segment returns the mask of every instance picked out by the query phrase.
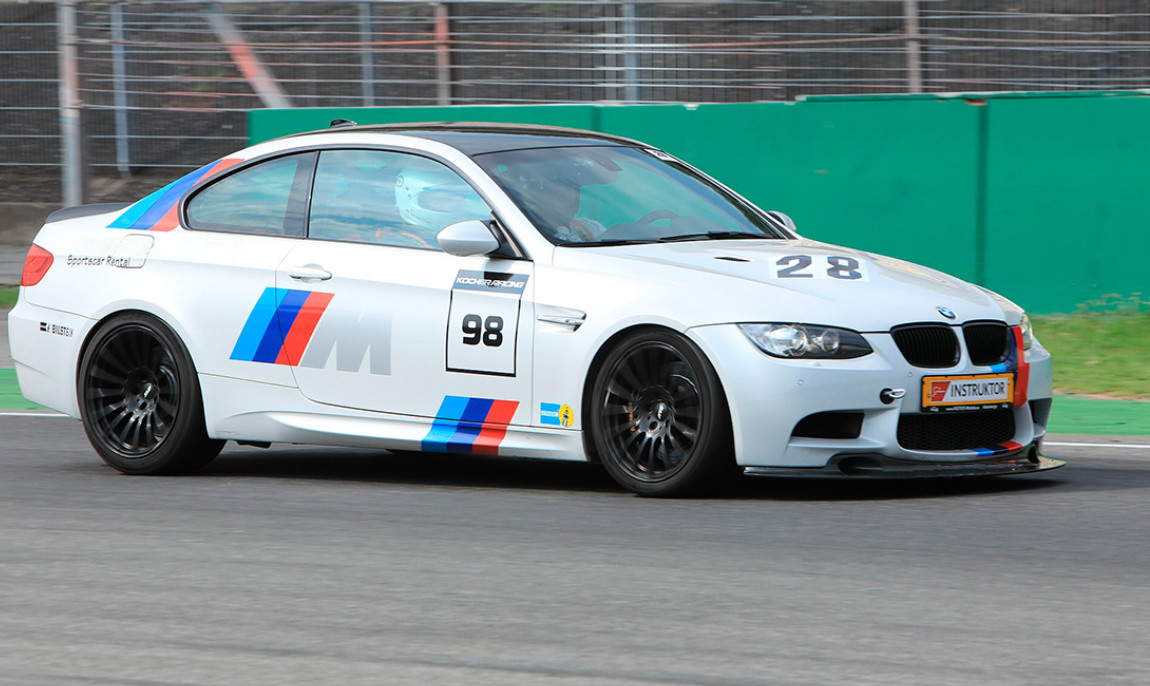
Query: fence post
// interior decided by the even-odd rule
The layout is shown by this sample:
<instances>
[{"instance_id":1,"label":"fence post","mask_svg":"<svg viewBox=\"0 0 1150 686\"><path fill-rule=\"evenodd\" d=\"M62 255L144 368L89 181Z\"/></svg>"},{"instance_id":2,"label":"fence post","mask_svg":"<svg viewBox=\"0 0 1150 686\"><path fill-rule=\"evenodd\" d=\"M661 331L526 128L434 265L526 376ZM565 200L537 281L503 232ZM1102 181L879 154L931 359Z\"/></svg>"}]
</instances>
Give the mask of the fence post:
<instances>
[{"instance_id":1,"label":"fence post","mask_svg":"<svg viewBox=\"0 0 1150 686\"><path fill-rule=\"evenodd\" d=\"M436 45L437 93L437 105L442 106L452 105L451 60L450 11L447 3L434 3L434 26Z\"/></svg>"},{"instance_id":2,"label":"fence post","mask_svg":"<svg viewBox=\"0 0 1150 686\"><path fill-rule=\"evenodd\" d=\"M87 172L84 157L84 146L82 122L82 104L79 93L79 75L77 61L75 0L57 0L58 50L59 82L58 90L62 157L62 179L63 201L66 207L84 204L87 194Z\"/></svg>"},{"instance_id":3,"label":"fence post","mask_svg":"<svg viewBox=\"0 0 1150 686\"><path fill-rule=\"evenodd\" d=\"M922 93L922 85L918 0L904 0L904 14L907 39L906 43L908 78L908 93Z\"/></svg>"},{"instance_id":4,"label":"fence post","mask_svg":"<svg viewBox=\"0 0 1150 686\"><path fill-rule=\"evenodd\" d=\"M374 70L374 48L372 44L374 37L374 26L373 5L369 2L360 2L359 7L359 31L361 47L361 67L363 87L363 96L364 106L371 107L375 105L374 83L375 79Z\"/></svg>"},{"instance_id":5,"label":"fence post","mask_svg":"<svg viewBox=\"0 0 1150 686\"><path fill-rule=\"evenodd\" d=\"M637 39L637 26L636 3L632 1L623 2L622 9L623 17L624 63L624 101L628 103L635 103L639 101L638 66L638 55L635 48Z\"/></svg>"},{"instance_id":6,"label":"fence post","mask_svg":"<svg viewBox=\"0 0 1150 686\"><path fill-rule=\"evenodd\" d=\"M122 176L127 176L131 173L129 115L127 101L127 90L124 19L124 2L115 2L111 9L111 31L113 59L113 81L114 113L117 169Z\"/></svg>"}]
</instances>

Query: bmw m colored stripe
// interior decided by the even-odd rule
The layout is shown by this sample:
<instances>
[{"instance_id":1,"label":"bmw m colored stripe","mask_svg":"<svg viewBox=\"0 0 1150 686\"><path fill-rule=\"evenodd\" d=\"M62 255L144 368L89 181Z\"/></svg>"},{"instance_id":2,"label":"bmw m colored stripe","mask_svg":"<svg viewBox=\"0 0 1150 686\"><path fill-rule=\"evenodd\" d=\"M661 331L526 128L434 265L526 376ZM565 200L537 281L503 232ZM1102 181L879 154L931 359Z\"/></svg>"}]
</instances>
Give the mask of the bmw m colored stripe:
<instances>
[{"instance_id":1,"label":"bmw m colored stripe","mask_svg":"<svg viewBox=\"0 0 1150 686\"><path fill-rule=\"evenodd\" d=\"M1014 407L1023 406L1028 400L1028 393L1030 369L1030 364L1026 361L1022 330L1022 327L1012 327L1015 344L1014 354L1017 361L1017 374L1014 391Z\"/></svg>"},{"instance_id":2,"label":"bmw m colored stripe","mask_svg":"<svg viewBox=\"0 0 1150 686\"><path fill-rule=\"evenodd\" d=\"M1007 454L1017 452L1023 448L1022 444L1012 441L1008 441L991 448L976 448L972 450L980 457L986 457Z\"/></svg>"},{"instance_id":3,"label":"bmw m colored stripe","mask_svg":"<svg viewBox=\"0 0 1150 686\"><path fill-rule=\"evenodd\" d=\"M506 433L507 427L511 422L519 403L512 401L495 400L486 418L484 426L472 446L472 453L482 455L498 455L498 450Z\"/></svg>"},{"instance_id":4,"label":"bmw m colored stripe","mask_svg":"<svg viewBox=\"0 0 1150 686\"><path fill-rule=\"evenodd\" d=\"M455 396L446 396L442 402L433 425L422 442L422 450L429 452L445 452L496 455L518 405L518 401L513 401Z\"/></svg>"},{"instance_id":5,"label":"bmw m colored stripe","mask_svg":"<svg viewBox=\"0 0 1150 686\"><path fill-rule=\"evenodd\" d=\"M316 327L334 294L266 287L247 319L229 359L236 360L291 365L297 365L312 336Z\"/></svg>"},{"instance_id":6,"label":"bmw m colored stripe","mask_svg":"<svg viewBox=\"0 0 1150 686\"><path fill-rule=\"evenodd\" d=\"M284 337L284 341L275 361L277 364L298 365L320 319L324 313L334 294L326 293L312 292L302 303Z\"/></svg>"},{"instance_id":7,"label":"bmw m colored stripe","mask_svg":"<svg viewBox=\"0 0 1150 686\"><path fill-rule=\"evenodd\" d=\"M1028 393L1030 365L1026 360L1021 327L1014 327L1010 329L1013 342L1010 354L1005 362L990 366L991 372L998 373L1016 371L1016 377L1014 391L1013 405L1017 407L1026 403L1028 399Z\"/></svg>"},{"instance_id":8,"label":"bmw m colored stripe","mask_svg":"<svg viewBox=\"0 0 1150 686\"><path fill-rule=\"evenodd\" d=\"M129 207L109 225L109 228L166 231L174 229L178 224L178 214L177 203L184 194L199 183L243 160L236 158L225 158L205 166L161 188Z\"/></svg>"}]
</instances>

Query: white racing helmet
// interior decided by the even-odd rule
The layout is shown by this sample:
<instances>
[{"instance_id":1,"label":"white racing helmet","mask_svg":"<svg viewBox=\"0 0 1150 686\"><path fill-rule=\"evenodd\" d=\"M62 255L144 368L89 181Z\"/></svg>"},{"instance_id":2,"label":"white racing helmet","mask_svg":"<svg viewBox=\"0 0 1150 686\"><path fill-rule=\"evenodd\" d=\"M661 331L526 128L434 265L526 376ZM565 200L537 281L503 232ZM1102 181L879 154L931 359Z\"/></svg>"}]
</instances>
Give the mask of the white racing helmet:
<instances>
[{"instance_id":1,"label":"white racing helmet","mask_svg":"<svg viewBox=\"0 0 1150 686\"><path fill-rule=\"evenodd\" d=\"M490 217L491 210L477 193L457 176L447 171L412 168L407 168L397 177L395 191L397 209L401 218L407 223L436 232L453 223L470 219L484 220Z\"/></svg>"}]
</instances>

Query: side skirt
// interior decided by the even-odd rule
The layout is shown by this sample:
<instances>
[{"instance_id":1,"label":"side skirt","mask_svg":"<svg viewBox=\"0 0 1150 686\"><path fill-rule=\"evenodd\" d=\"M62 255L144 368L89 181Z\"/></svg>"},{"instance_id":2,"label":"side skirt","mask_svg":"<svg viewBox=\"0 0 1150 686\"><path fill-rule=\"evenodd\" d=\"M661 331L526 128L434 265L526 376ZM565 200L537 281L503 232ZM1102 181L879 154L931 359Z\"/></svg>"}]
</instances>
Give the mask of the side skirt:
<instances>
[{"instance_id":1,"label":"side skirt","mask_svg":"<svg viewBox=\"0 0 1150 686\"><path fill-rule=\"evenodd\" d=\"M509 457L586 461L581 431L500 424L485 424L388 413L371 412L316 403L306 398L295 388L200 374L208 432L212 438L251 442L289 443L392 450L438 452Z\"/></svg>"}]
</instances>

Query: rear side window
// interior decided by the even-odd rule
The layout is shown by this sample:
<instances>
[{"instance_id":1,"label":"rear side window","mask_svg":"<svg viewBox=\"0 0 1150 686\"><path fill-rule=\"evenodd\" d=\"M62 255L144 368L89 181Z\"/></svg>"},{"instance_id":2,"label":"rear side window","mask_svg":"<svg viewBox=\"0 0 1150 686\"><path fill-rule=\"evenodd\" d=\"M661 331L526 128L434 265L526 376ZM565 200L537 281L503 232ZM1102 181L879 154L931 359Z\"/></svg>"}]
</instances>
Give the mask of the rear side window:
<instances>
[{"instance_id":1,"label":"rear side window","mask_svg":"<svg viewBox=\"0 0 1150 686\"><path fill-rule=\"evenodd\" d=\"M185 208L185 220L190 229L274 236L302 237L304 233L304 219L307 191L314 166L315 153L304 153L277 158L259 163L227 176L199 191L188 202Z\"/></svg>"},{"instance_id":2,"label":"rear side window","mask_svg":"<svg viewBox=\"0 0 1150 686\"><path fill-rule=\"evenodd\" d=\"M311 201L308 236L313 239L437 250L436 234L451 223L470 219L487 220L493 212L477 192L451 169L436 161L406 153L377 150L341 149L320 152Z\"/></svg>"}]
</instances>

